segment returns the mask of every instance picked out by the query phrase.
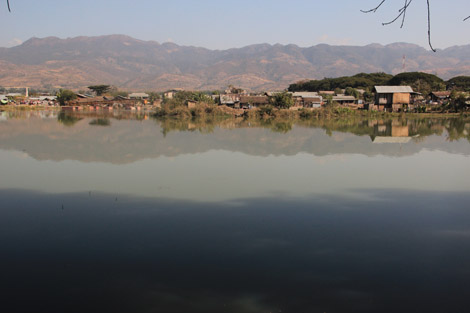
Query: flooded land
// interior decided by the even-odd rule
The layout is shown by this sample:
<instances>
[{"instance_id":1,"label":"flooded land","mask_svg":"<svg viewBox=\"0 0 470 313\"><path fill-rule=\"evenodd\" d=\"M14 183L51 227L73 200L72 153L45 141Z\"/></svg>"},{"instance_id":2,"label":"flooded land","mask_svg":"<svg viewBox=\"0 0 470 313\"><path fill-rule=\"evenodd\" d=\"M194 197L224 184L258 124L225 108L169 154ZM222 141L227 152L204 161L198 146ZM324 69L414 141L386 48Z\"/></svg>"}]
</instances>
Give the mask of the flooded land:
<instances>
[{"instance_id":1,"label":"flooded land","mask_svg":"<svg viewBox=\"0 0 470 313\"><path fill-rule=\"evenodd\" d=\"M220 118L190 119L153 118L145 114L118 113L95 115L39 111L35 112L2 112L0 118L0 200L0 262L3 272L0 282L2 304L19 312L228 312L232 313L279 312L463 312L467 310L470 287L470 119L461 117L363 117L313 118L292 120L272 119Z\"/></svg>"}]
</instances>

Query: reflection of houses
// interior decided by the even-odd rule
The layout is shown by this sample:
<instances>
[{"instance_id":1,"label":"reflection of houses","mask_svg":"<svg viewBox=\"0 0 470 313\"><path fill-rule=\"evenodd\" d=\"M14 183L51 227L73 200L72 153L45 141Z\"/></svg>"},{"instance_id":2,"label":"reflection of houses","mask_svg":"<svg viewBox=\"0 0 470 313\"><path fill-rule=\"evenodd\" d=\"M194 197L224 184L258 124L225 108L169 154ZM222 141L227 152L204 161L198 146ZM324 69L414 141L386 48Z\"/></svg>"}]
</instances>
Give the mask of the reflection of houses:
<instances>
[{"instance_id":1,"label":"reflection of houses","mask_svg":"<svg viewBox=\"0 0 470 313\"><path fill-rule=\"evenodd\" d=\"M375 143L407 143L411 141L412 137L410 134L410 129L408 125L404 125L398 121L394 120L395 121L390 121L386 122L382 121L376 121L373 126L374 126L374 134L372 137L372 141Z\"/></svg>"},{"instance_id":2,"label":"reflection of houses","mask_svg":"<svg viewBox=\"0 0 470 313\"><path fill-rule=\"evenodd\" d=\"M294 101L294 106L297 107L316 108L320 108L323 100L322 96L319 96L318 93L314 92L292 92L292 97Z\"/></svg>"},{"instance_id":3,"label":"reflection of houses","mask_svg":"<svg viewBox=\"0 0 470 313\"><path fill-rule=\"evenodd\" d=\"M375 104L373 108L379 111L393 111L395 112L400 111L406 108L407 109L411 103L411 96L414 92L410 86L375 86L376 95L375 100Z\"/></svg>"},{"instance_id":4,"label":"reflection of houses","mask_svg":"<svg viewBox=\"0 0 470 313\"><path fill-rule=\"evenodd\" d=\"M450 100L450 96L451 92L449 91L440 91L438 92L432 92L430 96L431 96L431 102L434 104L442 104Z\"/></svg>"}]
</instances>

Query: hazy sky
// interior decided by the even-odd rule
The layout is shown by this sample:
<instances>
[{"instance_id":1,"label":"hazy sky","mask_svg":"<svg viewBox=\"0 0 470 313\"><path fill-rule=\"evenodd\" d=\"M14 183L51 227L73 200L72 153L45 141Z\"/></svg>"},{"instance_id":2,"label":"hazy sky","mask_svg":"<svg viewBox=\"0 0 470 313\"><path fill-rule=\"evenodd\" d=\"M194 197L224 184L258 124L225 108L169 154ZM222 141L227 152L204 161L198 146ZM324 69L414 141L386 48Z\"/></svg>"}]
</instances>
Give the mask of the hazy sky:
<instances>
[{"instance_id":1,"label":"hazy sky","mask_svg":"<svg viewBox=\"0 0 470 313\"><path fill-rule=\"evenodd\" d=\"M427 13L425 0L414 0L408 11L405 26L401 30L399 22L389 26L382 26L381 23L391 20L396 16L403 1L387 0L381 9L374 14L362 14L359 9L368 9L377 5L381 0L332 0L328 1L312 0L175 0L168 1L148 0L115 0L111 1L95 0L10 0L12 13L7 12L6 0L0 0L0 23L2 30L0 37L0 46L7 47L16 45L32 37L56 36L62 38L81 36L92 36L112 34L124 34L140 39L162 42L171 41L181 45L189 45L205 47L213 49L224 49L260 43L296 44L303 47L324 43L335 45L365 45L371 43L386 44L396 42L408 42L427 47ZM455 45L469 44L470 20L463 22L464 18L470 15L470 0L431 0L432 40L435 48L444 48Z\"/></svg>"}]
</instances>

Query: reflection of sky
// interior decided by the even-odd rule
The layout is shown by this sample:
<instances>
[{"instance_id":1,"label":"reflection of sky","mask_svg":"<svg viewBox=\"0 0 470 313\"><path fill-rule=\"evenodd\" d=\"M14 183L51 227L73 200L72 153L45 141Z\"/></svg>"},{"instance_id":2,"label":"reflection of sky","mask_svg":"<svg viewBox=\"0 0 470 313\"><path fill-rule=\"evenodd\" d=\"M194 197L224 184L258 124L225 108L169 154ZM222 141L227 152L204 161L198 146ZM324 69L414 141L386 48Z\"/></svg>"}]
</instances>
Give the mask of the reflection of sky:
<instances>
[{"instance_id":1,"label":"reflection of sky","mask_svg":"<svg viewBox=\"0 0 470 313\"><path fill-rule=\"evenodd\" d=\"M115 198L113 194L44 194L22 190L0 190L0 237L2 278L0 284L2 312L193 312L201 313L316 312L429 312L467 312L470 277L470 255L469 244L470 218L468 192L429 192L373 189L361 191L363 197L320 195L312 197L285 198L281 195L229 202L202 202L126 197Z\"/></svg>"},{"instance_id":2,"label":"reflection of sky","mask_svg":"<svg viewBox=\"0 0 470 313\"><path fill-rule=\"evenodd\" d=\"M126 194L151 197L165 197L205 201L254 197L281 194L288 196L303 196L318 193L342 193L350 189L379 188L448 191L470 191L470 157L437 151L425 151L406 157L368 156L352 154L329 155L320 157L303 153L292 156L273 156L261 157L232 152L212 150L204 153L142 160L130 164L118 165L72 161L37 161L20 152L1 151L2 176L0 188L16 188L52 192L105 192L119 195Z\"/></svg>"},{"instance_id":3,"label":"reflection of sky","mask_svg":"<svg viewBox=\"0 0 470 313\"><path fill-rule=\"evenodd\" d=\"M329 137L323 130L295 127L288 134L277 134L265 129L215 129L214 133L173 132L164 137L155 123L113 120L110 127L91 127L86 119L72 127L29 120L34 127L18 121L15 133L9 120L0 126L0 178L0 268L5 269L0 278L0 312L195 312L199 313L320 312L465 312L470 282L470 217L468 208L470 184L469 145L467 141L446 142L445 136L432 136L405 145L375 145L369 137L335 132Z\"/></svg>"}]
</instances>

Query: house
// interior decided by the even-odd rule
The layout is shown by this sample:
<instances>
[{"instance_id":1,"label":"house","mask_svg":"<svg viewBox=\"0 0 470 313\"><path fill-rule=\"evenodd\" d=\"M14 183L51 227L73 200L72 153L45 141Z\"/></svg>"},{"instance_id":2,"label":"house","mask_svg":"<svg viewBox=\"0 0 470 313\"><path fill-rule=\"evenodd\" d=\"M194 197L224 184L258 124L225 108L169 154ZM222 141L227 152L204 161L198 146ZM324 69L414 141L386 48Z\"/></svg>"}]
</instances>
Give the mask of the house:
<instances>
[{"instance_id":1,"label":"house","mask_svg":"<svg viewBox=\"0 0 470 313\"><path fill-rule=\"evenodd\" d=\"M89 98L93 98L93 96L84 94L76 93L77 98L84 99Z\"/></svg>"},{"instance_id":2,"label":"house","mask_svg":"<svg viewBox=\"0 0 470 313\"><path fill-rule=\"evenodd\" d=\"M450 96L451 92L449 91L438 91L436 92L431 92L430 97L431 95L431 103L436 104L442 104L450 100Z\"/></svg>"},{"instance_id":3,"label":"house","mask_svg":"<svg viewBox=\"0 0 470 313\"><path fill-rule=\"evenodd\" d=\"M57 96L53 96L50 95L46 96L40 96L39 99L41 101L53 101L57 100Z\"/></svg>"},{"instance_id":4,"label":"house","mask_svg":"<svg viewBox=\"0 0 470 313\"><path fill-rule=\"evenodd\" d=\"M411 95L415 94L410 86L375 86L375 90L376 94L375 99L375 108L379 111L392 111L397 112L409 107L411 103Z\"/></svg>"},{"instance_id":5,"label":"house","mask_svg":"<svg viewBox=\"0 0 470 313\"><path fill-rule=\"evenodd\" d=\"M127 96L131 99L138 100L144 100L149 98L149 95L146 93L132 93Z\"/></svg>"},{"instance_id":6,"label":"house","mask_svg":"<svg viewBox=\"0 0 470 313\"><path fill-rule=\"evenodd\" d=\"M183 89L179 88L174 88L176 89L172 89L165 92L164 93L163 95L165 99L173 99L176 94L177 93L181 91L183 91Z\"/></svg>"},{"instance_id":7,"label":"house","mask_svg":"<svg viewBox=\"0 0 470 313\"><path fill-rule=\"evenodd\" d=\"M195 108L197 106L197 102L192 100L186 100L186 106L190 109Z\"/></svg>"},{"instance_id":8,"label":"house","mask_svg":"<svg viewBox=\"0 0 470 313\"><path fill-rule=\"evenodd\" d=\"M333 91L319 91L318 93L322 95L329 95L334 96L335 94L335 92Z\"/></svg>"},{"instance_id":9,"label":"house","mask_svg":"<svg viewBox=\"0 0 470 313\"><path fill-rule=\"evenodd\" d=\"M332 101L335 102L339 103L340 105L357 104L357 101L355 97L353 96L339 95L337 95L332 97Z\"/></svg>"},{"instance_id":10,"label":"house","mask_svg":"<svg viewBox=\"0 0 470 313\"><path fill-rule=\"evenodd\" d=\"M250 108L263 106L269 104L269 98L266 96L240 96L240 107L243 108Z\"/></svg>"},{"instance_id":11,"label":"house","mask_svg":"<svg viewBox=\"0 0 470 313\"><path fill-rule=\"evenodd\" d=\"M317 92L295 92L291 93L294 100L294 105L295 107L316 108L320 108L323 101L323 100L322 96L319 96Z\"/></svg>"},{"instance_id":12,"label":"house","mask_svg":"<svg viewBox=\"0 0 470 313\"><path fill-rule=\"evenodd\" d=\"M223 94L219 96L219 101L220 105L225 105L231 107L235 107L239 106L240 100L240 95L238 94Z\"/></svg>"}]
</instances>

